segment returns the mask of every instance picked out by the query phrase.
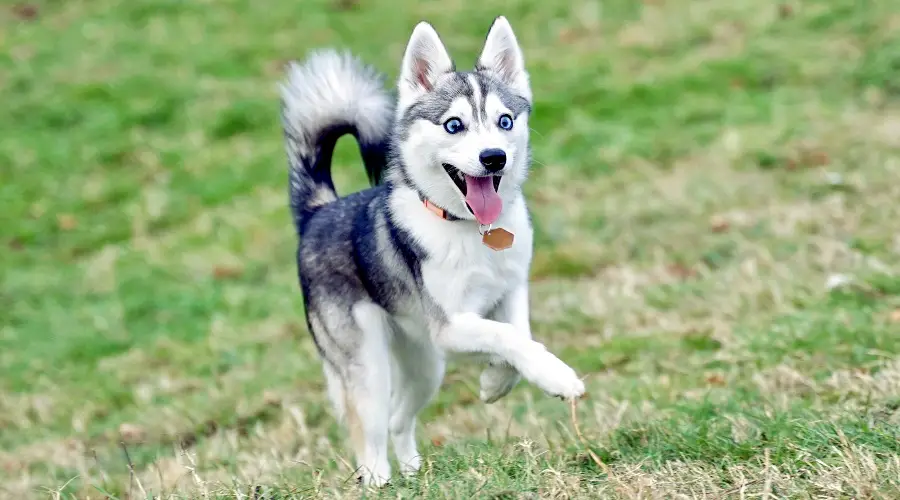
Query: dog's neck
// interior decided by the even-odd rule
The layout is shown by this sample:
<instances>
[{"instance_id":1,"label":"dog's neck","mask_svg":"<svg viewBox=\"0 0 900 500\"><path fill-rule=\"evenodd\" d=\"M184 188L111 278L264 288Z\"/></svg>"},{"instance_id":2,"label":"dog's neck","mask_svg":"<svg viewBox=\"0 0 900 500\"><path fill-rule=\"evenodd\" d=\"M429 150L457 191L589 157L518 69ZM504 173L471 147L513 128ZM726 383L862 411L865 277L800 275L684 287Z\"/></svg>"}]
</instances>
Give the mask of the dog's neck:
<instances>
[{"instance_id":1,"label":"dog's neck","mask_svg":"<svg viewBox=\"0 0 900 500\"><path fill-rule=\"evenodd\" d=\"M435 204L425 197L423 194L419 193L419 197L426 209L443 219L449 221L459 221L464 219L456 216L449 212L445 209Z\"/></svg>"},{"instance_id":2,"label":"dog's neck","mask_svg":"<svg viewBox=\"0 0 900 500\"><path fill-rule=\"evenodd\" d=\"M495 251L504 250L512 246L514 238L514 234L502 228L493 229L490 225L485 231L482 226L480 226L479 232L482 236L482 242L488 247ZM419 197L426 209L444 220L453 221L465 220L455 216L429 200L420 193L418 193Z\"/></svg>"}]
</instances>

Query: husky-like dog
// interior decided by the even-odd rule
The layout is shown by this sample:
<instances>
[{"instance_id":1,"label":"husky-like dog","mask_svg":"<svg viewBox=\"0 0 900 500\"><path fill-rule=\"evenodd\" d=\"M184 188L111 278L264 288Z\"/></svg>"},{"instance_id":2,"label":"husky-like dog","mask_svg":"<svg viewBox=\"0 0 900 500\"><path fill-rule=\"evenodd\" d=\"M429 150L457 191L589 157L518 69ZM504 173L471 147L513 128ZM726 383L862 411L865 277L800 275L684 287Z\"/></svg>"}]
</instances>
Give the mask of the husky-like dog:
<instances>
[{"instance_id":1,"label":"husky-like dog","mask_svg":"<svg viewBox=\"0 0 900 500\"><path fill-rule=\"evenodd\" d=\"M416 415L437 392L445 373L445 356L452 353L486 354L489 364L480 376L480 398L489 403L505 396L523 377L553 396L576 398L584 394L584 385L573 370L530 336L528 282L533 235L522 189L530 163L529 128L532 94L520 47L507 19L498 16L491 27L473 72L458 72L433 26L423 21L414 28L403 57L396 101L384 91L382 75L349 54L326 50L314 52L303 64L292 64L282 88L283 122L289 166L290 204L299 239L297 261L308 326L323 361L329 396L338 417L347 424L363 484L382 486L392 474L387 452L389 436L402 474L416 473L420 465L415 438ZM337 138L348 133L356 137L372 187L339 199L329 171Z\"/></svg>"}]
</instances>

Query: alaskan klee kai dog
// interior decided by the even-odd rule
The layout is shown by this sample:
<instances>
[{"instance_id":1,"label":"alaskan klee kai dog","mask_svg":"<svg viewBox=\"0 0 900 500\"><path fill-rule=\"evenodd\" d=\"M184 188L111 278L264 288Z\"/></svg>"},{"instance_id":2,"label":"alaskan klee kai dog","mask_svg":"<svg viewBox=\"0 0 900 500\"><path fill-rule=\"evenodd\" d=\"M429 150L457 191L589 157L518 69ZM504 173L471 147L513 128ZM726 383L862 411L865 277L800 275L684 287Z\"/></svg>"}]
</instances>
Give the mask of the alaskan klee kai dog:
<instances>
[{"instance_id":1,"label":"alaskan klee kai dog","mask_svg":"<svg viewBox=\"0 0 900 500\"><path fill-rule=\"evenodd\" d=\"M390 438L402 474L416 473L420 465L415 438L416 415L437 392L445 372L445 356L454 353L482 354L489 362L480 378L480 397L488 403L505 396L523 377L555 397L579 398L585 386L573 370L531 337L529 322L528 274L532 253L533 233L521 188L530 164L529 128L532 94L520 47L508 21L502 16L493 22L473 72L458 72L433 26L422 21L415 27L404 53L395 101L384 91L382 75L350 55L329 50L316 51L302 64L292 64L282 88L283 122L289 166L290 204L299 239L297 261L308 326L322 359L329 395L338 417L347 425L364 485L385 485L392 473L387 451ZM372 188L338 199L329 170L337 138L348 133L356 137Z\"/></svg>"}]
</instances>

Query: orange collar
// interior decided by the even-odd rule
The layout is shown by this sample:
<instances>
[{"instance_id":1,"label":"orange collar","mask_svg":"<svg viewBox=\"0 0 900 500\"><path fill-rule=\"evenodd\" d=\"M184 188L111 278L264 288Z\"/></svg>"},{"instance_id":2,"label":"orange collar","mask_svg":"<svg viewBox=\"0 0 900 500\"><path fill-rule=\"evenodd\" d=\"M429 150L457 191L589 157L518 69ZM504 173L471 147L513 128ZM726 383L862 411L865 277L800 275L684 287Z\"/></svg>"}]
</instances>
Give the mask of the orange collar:
<instances>
[{"instance_id":1,"label":"orange collar","mask_svg":"<svg viewBox=\"0 0 900 500\"><path fill-rule=\"evenodd\" d=\"M450 221L457 221L462 219L453 215L446 210L440 207L429 200L423 197L421 197L423 205L430 211L439 217L445 220Z\"/></svg>"},{"instance_id":2,"label":"orange collar","mask_svg":"<svg viewBox=\"0 0 900 500\"><path fill-rule=\"evenodd\" d=\"M495 251L499 251L507 249L512 246L514 239L514 234L502 228L490 229L481 233L483 244ZM422 201L425 208L444 220L452 221L461 219L449 213L444 209L431 202L422 196Z\"/></svg>"}]
</instances>

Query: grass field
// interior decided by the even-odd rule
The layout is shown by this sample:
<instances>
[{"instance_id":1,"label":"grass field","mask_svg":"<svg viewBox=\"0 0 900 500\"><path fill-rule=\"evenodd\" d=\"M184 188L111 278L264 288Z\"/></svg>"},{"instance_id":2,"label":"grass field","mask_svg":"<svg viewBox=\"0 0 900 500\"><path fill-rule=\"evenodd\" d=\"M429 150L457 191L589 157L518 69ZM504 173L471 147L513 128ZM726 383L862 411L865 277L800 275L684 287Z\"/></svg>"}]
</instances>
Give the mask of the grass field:
<instances>
[{"instance_id":1,"label":"grass field","mask_svg":"<svg viewBox=\"0 0 900 500\"><path fill-rule=\"evenodd\" d=\"M246 0L36 0L0 8L0 498L292 497L497 498L899 498L900 481L900 3L883 0L610 0L602 2L349 0L262 2ZM350 48L395 79L407 37L418 20L431 19L462 68L473 62L490 22L498 13L508 16L523 45L536 99L532 121L535 162L527 191L537 230L531 301L535 335L584 375L590 396L576 408L583 441L574 430L569 407L524 383L494 406L477 401L477 365L454 363L440 394L420 419L422 473L379 492L364 492L352 480L352 458L324 401L323 376L302 317L276 91L283 63L323 44ZM342 193L360 189L366 183L353 142L340 142L335 175Z\"/></svg>"}]
</instances>

